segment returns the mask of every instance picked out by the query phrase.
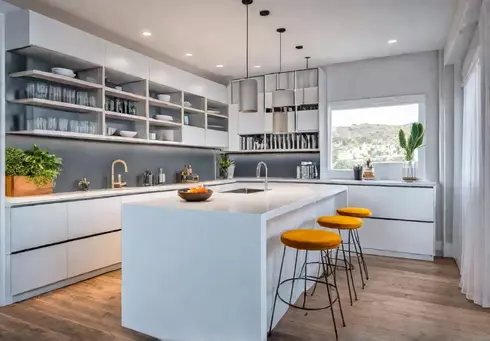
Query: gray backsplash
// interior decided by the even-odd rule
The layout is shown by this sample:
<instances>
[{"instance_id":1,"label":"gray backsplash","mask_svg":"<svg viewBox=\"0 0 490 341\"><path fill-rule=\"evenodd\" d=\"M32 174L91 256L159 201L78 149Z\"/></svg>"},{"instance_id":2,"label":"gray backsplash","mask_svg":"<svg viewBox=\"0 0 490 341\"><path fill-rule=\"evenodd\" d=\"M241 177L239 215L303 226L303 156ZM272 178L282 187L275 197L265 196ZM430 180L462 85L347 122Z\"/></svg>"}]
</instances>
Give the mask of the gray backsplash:
<instances>
[{"instance_id":1,"label":"gray backsplash","mask_svg":"<svg viewBox=\"0 0 490 341\"><path fill-rule=\"evenodd\" d=\"M77 181L85 177L91 182L91 189L99 189L110 188L112 162L117 159L122 159L128 163L128 173L124 173L123 165L116 165L115 173L121 173L123 178L129 187L142 185L141 175L147 168L156 173L161 167L166 175L167 183L176 183L176 173L183 168L184 164L191 164L194 172L199 174L201 181L215 180L215 155L216 151L203 149L142 145L137 145L118 143L97 142L22 136L9 136L5 139L7 147L18 147L22 149L30 149L34 143L63 159L63 171L56 181L55 192L65 192L77 190Z\"/></svg>"},{"instance_id":2,"label":"gray backsplash","mask_svg":"<svg viewBox=\"0 0 490 341\"><path fill-rule=\"evenodd\" d=\"M266 162L268 169L268 177L296 178L296 166L300 164L303 161L307 161L316 162L318 167L320 163L320 154L318 153L305 154L301 153L280 153L274 154L270 153L258 154L236 154L230 153L230 158L234 160L236 164L235 175L237 177L255 177L257 164L258 162L262 161ZM262 176L264 176L264 172L262 169Z\"/></svg>"}]
</instances>

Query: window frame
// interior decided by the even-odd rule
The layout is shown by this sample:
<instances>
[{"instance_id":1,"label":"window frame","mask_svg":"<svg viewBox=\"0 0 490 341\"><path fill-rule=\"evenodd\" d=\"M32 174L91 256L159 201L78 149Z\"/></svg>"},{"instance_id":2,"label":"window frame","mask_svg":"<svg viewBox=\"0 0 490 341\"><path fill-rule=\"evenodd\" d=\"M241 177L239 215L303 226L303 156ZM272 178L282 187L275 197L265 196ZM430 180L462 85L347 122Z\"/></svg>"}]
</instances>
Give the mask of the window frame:
<instances>
[{"instance_id":1,"label":"window frame","mask_svg":"<svg viewBox=\"0 0 490 341\"><path fill-rule=\"evenodd\" d=\"M364 109L367 108L392 106L412 104L418 104L419 106L418 122L422 123L426 127L426 94L416 94L412 95L407 95L388 97L383 97L355 100L340 101L328 103L327 114L327 168L326 179L353 179L353 174L352 170L340 170L332 169L332 111L339 110ZM417 171L420 178L425 178L426 170L426 156L425 147L423 147L418 150L418 154ZM424 136L424 144L426 143L426 139Z\"/></svg>"}]
</instances>

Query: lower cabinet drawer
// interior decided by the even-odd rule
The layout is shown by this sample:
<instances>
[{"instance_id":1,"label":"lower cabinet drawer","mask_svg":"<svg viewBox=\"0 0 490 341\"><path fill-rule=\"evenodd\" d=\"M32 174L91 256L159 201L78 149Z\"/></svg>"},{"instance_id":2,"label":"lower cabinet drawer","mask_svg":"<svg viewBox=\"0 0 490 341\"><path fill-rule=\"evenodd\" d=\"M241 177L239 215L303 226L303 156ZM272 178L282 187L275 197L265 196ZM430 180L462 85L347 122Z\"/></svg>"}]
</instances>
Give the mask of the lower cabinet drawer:
<instances>
[{"instance_id":1,"label":"lower cabinet drawer","mask_svg":"<svg viewBox=\"0 0 490 341\"><path fill-rule=\"evenodd\" d=\"M11 255L11 294L16 295L54 283L67 279L67 244L61 244L26 252Z\"/></svg>"},{"instance_id":2,"label":"lower cabinet drawer","mask_svg":"<svg viewBox=\"0 0 490 341\"><path fill-rule=\"evenodd\" d=\"M359 231L360 240L363 248L405 253L434 256L435 243L434 236L434 223L428 223L374 219L364 219L364 225Z\"/></svg>"},{"instance_id":3,"label":"lower cabinet drawer","mask_svg":"<svg viewBox=\"0 0 490 341\"><path fill-rule=\"evenodd\" d=\"M88 238L67 243L68 263L68 278L73 277L102 268L122 262L121 261L121 231L115 232Z\"/></svg>"}]
</instances>

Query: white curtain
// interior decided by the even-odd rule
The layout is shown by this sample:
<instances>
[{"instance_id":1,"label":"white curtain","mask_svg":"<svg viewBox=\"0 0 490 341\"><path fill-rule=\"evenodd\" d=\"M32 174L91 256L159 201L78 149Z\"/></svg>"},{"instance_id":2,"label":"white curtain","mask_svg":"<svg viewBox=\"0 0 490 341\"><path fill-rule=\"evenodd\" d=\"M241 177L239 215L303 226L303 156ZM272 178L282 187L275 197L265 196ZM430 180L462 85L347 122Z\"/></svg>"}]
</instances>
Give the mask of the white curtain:
<instances>
[{"instance_id":1,"label":"white curtain","mask_svg":"<svg viewBox=\"0 0 490 341\"><path fill-rule=\"evenodd\" d=\"M467 298L484 307L490 307L490 108L488 104L490 84L489 80L488 47L489 49L487 28L488 8L488 3L483 5L479 24L480 46L479 53L465 80L464 89L464 102L461 165L462 169L461 188L461 216L462 248L461 271L461 289Z\"/></svg>"}]
</instances>

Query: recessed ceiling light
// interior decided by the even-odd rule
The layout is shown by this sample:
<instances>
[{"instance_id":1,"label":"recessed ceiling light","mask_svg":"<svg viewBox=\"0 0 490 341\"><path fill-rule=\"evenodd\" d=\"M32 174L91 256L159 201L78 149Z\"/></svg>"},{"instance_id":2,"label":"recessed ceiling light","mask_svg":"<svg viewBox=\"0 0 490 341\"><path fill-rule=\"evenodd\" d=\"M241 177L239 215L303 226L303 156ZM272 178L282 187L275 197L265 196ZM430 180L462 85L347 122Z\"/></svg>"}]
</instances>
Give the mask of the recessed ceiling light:
<instances>
[{"instance_id":1,"label":"recessed ceiling light","mask_svg":"<svg viewBox=\"0 0 490 341\"><path fill-rule=\"evenodd\" d=\"M215 66L218 68L222 68L225 66L223 65L219 64Z\"/></svg>"},{"instance_id":2,"label":"recessed ceiling light","mask_svg":"<svg viewBox=\"0 0 490 341\"><path fill-rule=\"evenodd\" d=\"M150 36L153 34L149 31L143 31L142 34L144 36Z\"/></svg>"},{"instance_id":3,"label":"recessed ceiling light","mask_svg":"<svg viewBox=\"0 0 490 341\"><path fill-rule=\"evenodd\" d=\"M194 55L191 53L186 53L185 56L189 56L189 57Z\"/></svg>"},{"instance_id":4,"label":"recessed ceiling light","mask_svg":"<svg viewBox=\"0 0 490 341\"><path fill-rule=\"evenodd\" d=\"M393 44L397 43L397 40L395 39L390 39L392 40L388 40L388 44Z\"/></svg>"},{"instance_id":5,"label":"recessed ceiling light","mask_svg":"<svg viewBox=\"0 0 490 341\"><path fill-rule=\"evenodd\" d=\"M260 68L262 66L258 65L253 66L256 68Z\"/></svg>"}]
</instances>

